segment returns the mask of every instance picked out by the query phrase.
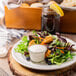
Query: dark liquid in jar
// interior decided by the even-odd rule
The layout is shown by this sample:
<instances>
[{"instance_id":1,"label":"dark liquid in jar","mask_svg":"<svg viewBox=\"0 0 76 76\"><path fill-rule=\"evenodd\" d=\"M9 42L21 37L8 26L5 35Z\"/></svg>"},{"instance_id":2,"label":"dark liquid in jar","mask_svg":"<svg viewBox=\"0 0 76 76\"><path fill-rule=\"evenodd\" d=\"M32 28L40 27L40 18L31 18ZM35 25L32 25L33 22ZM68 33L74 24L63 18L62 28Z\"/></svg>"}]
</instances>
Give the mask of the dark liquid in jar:
<instances>
[{"instance_id":1,"label":"dark liquid in jar","mask_svg":"<svg viewBox=\"0 0 76 76\"><path fill-rule=\"evenodd\" d=\"M60 22L59 18L56 18L58 17L54 14L46 14L48 15L43 15L42 18L42 30L44 30L52 34L56 34L54 33L59 32L59 22L60 24L59 20Z\"/></svg>"}]
</instances>

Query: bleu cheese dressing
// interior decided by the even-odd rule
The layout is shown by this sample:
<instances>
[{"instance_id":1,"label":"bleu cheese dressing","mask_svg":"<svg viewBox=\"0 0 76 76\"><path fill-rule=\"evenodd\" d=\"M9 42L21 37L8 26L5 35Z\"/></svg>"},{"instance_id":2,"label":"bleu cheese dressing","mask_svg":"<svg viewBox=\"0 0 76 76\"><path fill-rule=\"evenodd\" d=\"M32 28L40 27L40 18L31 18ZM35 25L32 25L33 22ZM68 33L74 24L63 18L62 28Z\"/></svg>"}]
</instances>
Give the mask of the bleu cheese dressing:
<instances>
[{"instance_id":1,"label":"bleu cheese dressing","mask_svg":"<svg viewBox=\"0 0 76 76\"><path fill-rule=\"evenodd\" d=\"M28 48L31 60L34 62L40 62L44 60L45 58L45 52L47 51L47 47L44 45L33 45L29 47Z\"/></svg>"}]
</instances>

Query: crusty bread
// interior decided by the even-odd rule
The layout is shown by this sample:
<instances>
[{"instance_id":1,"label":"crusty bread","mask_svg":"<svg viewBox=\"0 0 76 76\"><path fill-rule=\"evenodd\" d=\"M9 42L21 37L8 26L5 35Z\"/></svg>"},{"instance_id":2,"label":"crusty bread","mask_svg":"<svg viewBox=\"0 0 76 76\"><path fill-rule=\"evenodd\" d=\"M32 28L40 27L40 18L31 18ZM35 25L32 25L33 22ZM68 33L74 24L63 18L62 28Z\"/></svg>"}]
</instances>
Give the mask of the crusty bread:
<instances>
[{"instance_id":1,"label":"crusty bread","mask_svg":"<svg viewBox=\"0 0 76 76\"><path fill-rule=\"evenodd\" d=\"M72 7L76 5L76 0L63 0L63 3L62 1L61 6L70 7Z\"/></svg>"},{"instance_id":2,"label":"crusty bread","mask_svg":"<svg viewBox=\"0 0 76 76\"><path fill-rule=\"evenodd\" d=\"M23 0L23 2L30 4L42 1L43 0Z\"/></svg>"},{"instance_id":3,"label":"crusty bread","mask_svg":"<svg viewBox=\"0 0 76 76\"><path fill-rule=\"evenodd\" d=\"M23 7L30 7L29 4L25 3L22 3L21 6L21 7L25 8Z\"/></svg>"},{"instance_id":4,"label":"crusty bread","mask_svg":"<svg viewBox=\"0 0 76 76\"><path fill-rule=\"evenodd\" d=\"M32 3L30 7L40 7L44 5L41 3L33 3L33 5Z\"/></svg>"}]
</instances>

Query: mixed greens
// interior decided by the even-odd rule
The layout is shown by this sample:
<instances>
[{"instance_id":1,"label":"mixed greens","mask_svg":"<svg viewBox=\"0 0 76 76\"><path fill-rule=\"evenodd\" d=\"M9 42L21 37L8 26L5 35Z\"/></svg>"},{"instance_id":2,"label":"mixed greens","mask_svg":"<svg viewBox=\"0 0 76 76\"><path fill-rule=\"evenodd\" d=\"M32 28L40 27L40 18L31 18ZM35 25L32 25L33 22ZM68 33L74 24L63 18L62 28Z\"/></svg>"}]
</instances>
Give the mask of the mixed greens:
<instances>
[{"instance_id":1,"label":"mixed greens","mask_svg":"<svg viewBox=\"0 0 76 76\"><path fill-rule=\"evenodd\" d=\"M29 40L27 36L25 36L23 37L21 42L20 43L15 49L15 51L21 53L25 55L27 60L30 60L30 58L28 50L28 46L35 45L35 44L46 45L48 50L47 51L45 55L45 60L48 65L57 64L58 65L70 60L74 57L72 56L75 56L75 54L71 52L73 51L72 46L73 46L75 45L71 45L69 42L68 43L66 39L62 37L59 33L56 33L56 36L52 35L49 33L45 31L39 32L33 31L33 35L29 35Z\"/></svg>"},{"instance_id":2,"label":"mixed greens","mask_svg":"<svg viewBox=\"0 0 76 76\"><path fill-rule=\"evenodd\" d=\"M15 51L20 53L24 54L24 52L28 52L28 49L29 41L27 36L25 36L22 38L22 42L21 40L20 45L19 43L16 49L15 47Z\"/></svg>"}]
</instances>

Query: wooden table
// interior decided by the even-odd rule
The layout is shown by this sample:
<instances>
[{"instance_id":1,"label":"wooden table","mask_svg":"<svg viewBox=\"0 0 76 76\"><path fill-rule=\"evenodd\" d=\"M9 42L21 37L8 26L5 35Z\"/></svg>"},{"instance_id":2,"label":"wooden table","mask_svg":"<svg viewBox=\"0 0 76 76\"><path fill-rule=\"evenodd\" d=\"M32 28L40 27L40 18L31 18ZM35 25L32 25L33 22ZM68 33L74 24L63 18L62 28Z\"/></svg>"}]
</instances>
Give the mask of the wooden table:
<instances>
[{"instance_id":1,"label":"wooden table","mask_svg":"<svg viewBox=\"0 0 76 76\"><path fill-rule=\"evenodd\" d=\"M13 70L11 73L11 71L8 64L8 59L7 58L9 57L4 57L6 58L0 58L0 67L4 70L10 75L8 76L14 76L13 74ZM62 35L71 39L75 41L76 41L76 35L74 34L75 35L69 34L62 34ZM76 69L75 71L74 69L75 72L72 72L72 75L70 76L76 76ZM47 76L49 76L48 74ZM36 73L35 74L36 76Z\"/></svg>"}]
</instances>

